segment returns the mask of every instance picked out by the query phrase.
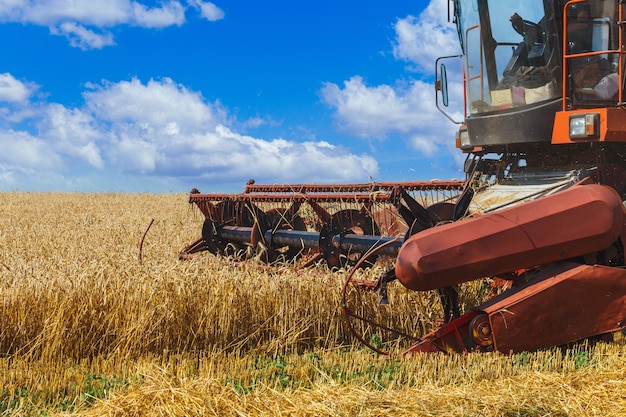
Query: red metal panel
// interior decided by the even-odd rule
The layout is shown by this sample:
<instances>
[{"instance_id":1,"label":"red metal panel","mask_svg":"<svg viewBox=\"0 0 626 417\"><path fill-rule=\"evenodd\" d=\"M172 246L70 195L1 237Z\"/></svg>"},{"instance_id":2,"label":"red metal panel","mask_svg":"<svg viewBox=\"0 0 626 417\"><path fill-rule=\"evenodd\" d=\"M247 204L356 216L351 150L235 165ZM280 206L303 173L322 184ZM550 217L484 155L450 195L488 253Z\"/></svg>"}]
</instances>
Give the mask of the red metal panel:
<instances>
[{"instance_id":1,"label":"red metal panel","mask_svg":"<svg viewBox=\"0 0 626 417\"><path fill-rule=\"evenodd\" d=\"M421 352L422 353L442 352L451 353L457 353L468 352L468 346L471 345L469 326L471 322L477 315L482 313L478 310L472 310L450 322L444 325L438 329L426 335L419 341L411 346L401 354L404 355Z\"/></svg>"},{"instance_id":2,"label":"red metal panel","mask_svg":"<svg viewBox=\"0 0 626 417\"><path fill-rule=\"evenodd\" d=\"M597 265L585 265L569 262L562 262L545 269L537 274L524 286L510 290L428 334L405 351L404 354L419 352L449 352L488 351L497 350L504 353L531 351L563 345L590 337L614 332L626 327L626 269ZM488 314L493 346L479 346L472 338L471 321L482 314Z\"/></svg>"},{"instance_id":3,"label":"red metal panel","mask_svg":"<svg viewBox=\"0 0 626 417\"><path fill-rule=\"evenodd\" d=\"M506 353L511 352L532 351L573 342L592 336L616 331L624 327L626 316L626 270L613 267L567 264L559 266L559 270L543 271L544 279L540 279L513 294L481 307L489 316L496 350Z\"/></svg>"},{"instance_id":4,"label":"red metal panel","mask_svg":"<svg viewBox=\"0 0 626 417\"><path fill-rule=\"evenodd\" d=\"M563 260L605 249L619 237L624 227L624 208L620 197L612 188L600 185L593 184L576 186L548 197L474 218L431 228L416 234L407 240L400 250L396 263L396 275L399 281L409 289L418 290L431 290L484 277L493 276L516 270Z\"/></svg>"}]
</instances>

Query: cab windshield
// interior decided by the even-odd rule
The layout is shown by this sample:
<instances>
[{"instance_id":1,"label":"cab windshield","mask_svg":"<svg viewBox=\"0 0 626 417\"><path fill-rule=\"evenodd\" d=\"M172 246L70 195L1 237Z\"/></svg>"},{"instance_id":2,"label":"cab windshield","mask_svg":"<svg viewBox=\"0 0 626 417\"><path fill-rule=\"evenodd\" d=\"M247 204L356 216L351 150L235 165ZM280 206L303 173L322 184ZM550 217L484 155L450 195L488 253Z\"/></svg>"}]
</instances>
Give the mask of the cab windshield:
<instances>
[{"instance_id":1,"label":"cab windshield","mask_svg":"<svg viewBox=\"0 0 626 417\"><path fill-rule=\"evenodd\" d=\"M560 95L560 84L558 74L562 61L553 10L551 1L535 0L458 0L457 5L457 19L460 39L464 52L464 65L468 111L470 115L522 106L551 99Z\"/></svg>"}]
</instances>

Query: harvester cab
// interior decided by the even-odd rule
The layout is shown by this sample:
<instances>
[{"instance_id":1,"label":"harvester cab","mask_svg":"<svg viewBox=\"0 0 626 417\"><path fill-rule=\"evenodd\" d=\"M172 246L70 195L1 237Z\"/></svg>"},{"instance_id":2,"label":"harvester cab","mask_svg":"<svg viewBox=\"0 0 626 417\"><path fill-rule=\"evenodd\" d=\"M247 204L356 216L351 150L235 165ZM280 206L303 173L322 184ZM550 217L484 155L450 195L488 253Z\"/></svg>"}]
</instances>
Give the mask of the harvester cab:
<instances>
[{"instance_id":1,"label":"harvester cab","mask_svg":"<svg viewBox=\"0 0 626 417\"><path fill-rule=\"evenodd\" d=\"M529 0L512 2L497 0L450 0L448 14L457 26L461 55L438 58L435 77L436 105L447 118L459 125L456 141L459 151L467 155L464 180L352 184L257 185L251 180L242 194L203 194L194 188L188 199L205 215L202 237L182 250L180 257L186 259L201 251L242 259L255 258L265 263L290 262L305 267L322 262L332 269L350 267L343 289L342 311L351 330L355 321L393 333L393 329L356 313L348 297L348 287L377 291L387 303L387 285L396 280L412 291L436 291L442 304L443 324L432 332L416 337L397 331L415 341L405 352L512 352L536 350L614 333L626 327L626 267L624 241L626 237L626 111L624 107L624 4L616 0ZM457 295L461 283L486 279L507 283L506 290L481 304L461 311ZM463 82L462 120L455 120L448 84L454 75L452 59L462 60L457 79ZM385 272L372 282L352 278L360 267L373 265L379 258L392 259ZM355 330L356 337L375 350L382 351Z\"/></svg>"},{"instance_id":2,"label":"harvester cab","mask_svg":"<svg viewBox=\"0 0 626 417\"><path fill-rule=\"evenodd\" d=\"M617 1L593 0L533 0L521 2L501 2L485 0L451 1L460 44L464 90L464 119L456 122L461 125L457 137L457 145L463 152L474 155L498 154L504 157L503 163L522 163L526 170L543 170L556 164L566 167L597 165L597 156L605 154L604 150L624 141L624 128L620 124L624 90L623 27L621 20L623 5ZM436 85L445 107L437 102L438 108L448 115L447 79L444 63L440 63ZM552 146L558 144L570 144L575 146Z\"/></svg>"}]
</instances>

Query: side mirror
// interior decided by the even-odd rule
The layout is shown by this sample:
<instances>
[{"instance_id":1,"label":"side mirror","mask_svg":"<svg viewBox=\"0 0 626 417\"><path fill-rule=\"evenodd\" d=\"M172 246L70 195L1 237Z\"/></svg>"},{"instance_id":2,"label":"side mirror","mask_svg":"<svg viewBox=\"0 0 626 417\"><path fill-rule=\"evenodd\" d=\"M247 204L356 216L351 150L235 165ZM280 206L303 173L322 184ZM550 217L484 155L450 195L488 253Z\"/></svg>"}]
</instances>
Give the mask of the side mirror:
<instances>
[{"instance_id":1,"label":"side mirror","mask_svg":"<svg viewBox=\"0 0 626 417\"><path fill-rule=\"evenodd\" d=\"M442 104L446 107L448 107L449 102L448 93L447 80L447 76L445 64L442 63L440 66L440 80L437 82L439 83L438 88L441 91L442 95Z\"/></svg>"},{"instance_id":2,"label":"side mirror","mask_svg":"<svg viewBox=\"0 0 626 417\"><path fill-rule=\"evenodd\" d=\"M455 124L462 124L462 122L454 120L445 110L440 107L439 98L439 92L441 92L442 103L444 107L448 107L449 103L449 98L446 67L442 62L440 65L440 61L444 59L456 59L463 58L463 55L454 55L452 56L447 56L438 58L435 63L435 103L438 110L447 118Z\"/></svg>"}]
</instances>

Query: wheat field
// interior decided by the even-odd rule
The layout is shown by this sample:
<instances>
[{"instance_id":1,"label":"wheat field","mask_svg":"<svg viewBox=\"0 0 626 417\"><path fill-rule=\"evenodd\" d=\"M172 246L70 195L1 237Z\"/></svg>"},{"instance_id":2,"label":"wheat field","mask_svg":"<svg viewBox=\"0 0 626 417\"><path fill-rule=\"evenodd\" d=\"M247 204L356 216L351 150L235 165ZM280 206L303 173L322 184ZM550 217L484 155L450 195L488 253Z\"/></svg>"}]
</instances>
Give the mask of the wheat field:
<instances>
[{"instance_id":1,"label":"wheat field","mask_svg":"<svg viewBox=\"0 0 626 417\"><path fill-rule=\"evenodd\" d=\"M347 329L340 314L341 292L346 272L330 272L323 267L303 270L292 264L276 269L260 268L253 259L239 264L207 254L185 261L178 260L178 251L201 235L201 214L187 203L187 195L47 193L0 192L0 415L186 416L197 415L234 416L618 416L626 415L626 345L619 334L613 343L584 344L541 352L521 354L419 355L407 358L378 355L362 348ZM350 293L358 312L417 336L434 328L442 314L435 294L410 292L392 284L389 306L378 306L375 294ZM461 289L464 309L484 297L485 283L471 283ZM374 279L383 269L381 265L360 274L366 279ZM374 336L373 330L360 326L366 337ZM402 343L389 339L393 353Z\"/></svg>"}]
</instances>

